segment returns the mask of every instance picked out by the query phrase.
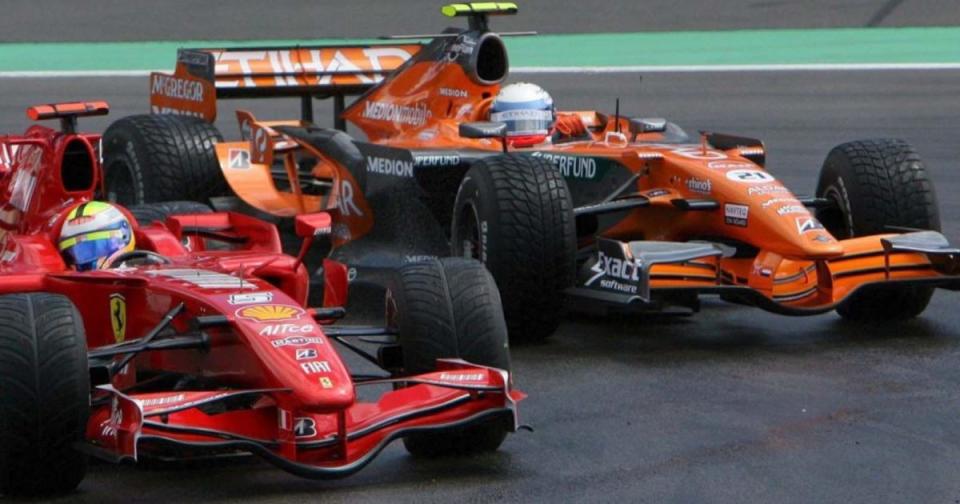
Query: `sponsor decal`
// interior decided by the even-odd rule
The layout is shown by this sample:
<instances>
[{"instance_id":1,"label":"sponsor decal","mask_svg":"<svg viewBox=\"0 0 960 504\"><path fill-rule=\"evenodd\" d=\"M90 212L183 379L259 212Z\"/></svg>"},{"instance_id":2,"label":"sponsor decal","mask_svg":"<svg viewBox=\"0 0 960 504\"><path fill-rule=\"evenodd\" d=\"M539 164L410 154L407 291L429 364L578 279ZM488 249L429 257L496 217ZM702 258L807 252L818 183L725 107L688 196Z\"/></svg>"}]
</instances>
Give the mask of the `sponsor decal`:
<instances>
[{"instance_id":1,"label":"sponsor decal","mask_svg":"<svg viewBox=\"0 0 960 504\"><path fill-rule=\"evenodd\" d=\"M414 155L414 162L416 166L425 166L429 167L440 166L455 166L460 164L461 159L458 154L445 154L441 155Z\"/></svg>"},{"instance_id":2,"label":"sponsor decal","mask_svg":"<svg viewBox=\"0 0 960 504\"><path fill-rule=\"evenodd\" d=\"M264 164L272 164L273 160L273 154L270 143L270 137L272 130L258 124L251 124L251 133L253 140L251 143L251 160L257 163Z\"/></svg>"},{"instance_id":3,"label":"sponsor decal","mask_svg":"<svg viewBox=\"0 0 960 504\"><path fill-rule=\"evenodd\" d=\"M754 169L757 167L753 163L737 161L710 161L707 168L724 170L727 169Z\"/></svg>"},{"instance_id":4,"label":"sponsor decal","mask_svg":"<svg viewBox=\"0 0 960 504\"><path fill-rule=\"evenodd\" d=\"M297 347L312 344L324 344L323 338L319 337L295 336L289 336L282 339L274 340L270 342L274 348L278 348L288 346L293 346Z\"/></svg>"},{"instance_id":5,"label":"sponsor decal","mask_svg":"<svg viewBox=\"0 0 960 504\"><path fill-rule=\"evenodd\" d=\"M796 205L800 204L799 201L792 197L788 197L784 198L775 197L767 200L761 205L765 208L773 205L780 204L787 204Z\"/></svg>"},{"instance_id":6,"label":"sponsor decal","mask_svg":"<svg viewBox=\"0 0 960 504\"><path fill-rule=\"evenodd\" d=\"M248 169L250 165L250 152L246 149L238 149L234 148L228 150L228 167L232 169Z\"/></svg>"},{"instance_id":7,"label":"sponsor decal","mask_svg":"<svg viewBox=\"0 0 960 504\"><path fill-rule=\"evenodd\" d=\"M317 358L318 354L317 350L312 348L308 349L296 349L296 360L304 360L313 359Z\"/></svg>"},{"instance_id":8,"label":"sponsor decal","mask_svg":"<svg viewBox=\"0 0 960 504\"><path fill-rule=\"evenodd\" d=\"M300 364L301 368L305 374L309 375L311 374L330 373L331 369L328 361L312 361L308 362L304 362Z\"/></svg>"},{"instance_id":9,"label":"sponsor decal","mask_svg":"<svg viewBox=\"0 0 960 504\"><path fill-rule=\"evenodd\" d=\"M769 185L755 186L748 188L748 194L752 196L759 196L789 193L789 190L784 186L777 184L767 184Z\"/></svg>"},{"instance_id":10,"label":"sponsor decal","mask_svg":"<svg viewBox=\"0 0 960 504\"><path fill-rule=\"evenodd\" d=\"M436 128L430 128L420 131L417 136L420 140L425 141L430 141L435 139L437 135L437 131Z\"/></svg>"},{"instance_id":11,"label":"sponsor decal","mask_svg":"<svg viewBox=\"0 0 960 504\"><path fill-rule=\"evenodd\" d=\"M214 51L213 56L216 61L216 73L222 76L231 75L243 76L238 80L217 82L223 87L238 87L318 85L379 82L382 78L381 71L391 71L408 59L416 49L415 45L386 47L309 49L305 48L243 51ZM254 79L258 75L272 75L272 79L259 81Z\"/></svg>"},{"instance_id":12,"label":"sponsor decal","mask_svg":"<svg viewBox=\"0 0 960 504\"><path fill-rule=\"evenodd\" d=\"M451 373L443 372L440 376L440 380L445 381L454 382L477 381L485 381L485 375L481 373Z\"/></svg>"},{"instance_id":13,"label":"sponsor decal","mask_svg":"<svg viewBox=\"0 0 960 504\"><path fill-rule=\"evenodd\" d=\"M686 180L686 186L690 191L702 194L710 194L712 191L712 184L710 180L706 179L691 178Z\"/></svg>"},{"instance_id":14,"label":"sponsor decal","mask_svg":"<svg viewBox=\"0 0 960 504\"><path fill-rule=\"evenodd\" d=\"M766 183L775 181L774 177L765 171L754 169L740 169L738 170L733 170L726 173L726 177L730 180L741 183L753 184L762 183Z\"/></svg>"},{"instance_id":15,"label":"sponsor decal","mask_svg":"<svg viewBox=\"0 0 960 504\"><path fill-rule=\"evenodd\" d=\"M297 417L294 422L293 429L292 429L296 438L311 438L317 436L316 424L314 419L309 417Z\"/></svg>"},{"instance_id":16,"label":"sponsor decal","mask_svg":"<svg viewBox=\"0 0 960 504\"><path fill-rule=\"evenodd\" d=\"M532 153L532 157L541 157L553 163L565 178L593 179L597 173L597 163L594 158L578 156L570 156L539 152Z\"/></svg>"},{"instance_id":17,"label":"sponsor decal","mask_svg":"<svg viewBox=\"0 0 960 504\"><path fill-rule=\"evenodd\" d=\"M331 235L335 238L345 241L350 241L352 234L348 225L344 223L337 223L332 226Z\"/></svg>"},{"instance_id":18,"label":"sponsor decal","mask_svg":"<svg viewBox=\"0 0 960 504\"><path fill-rule=\"evenodd\" d=\"M26 146L20 149L20 152L28 151L36 153L36 155L23 156L19 156L19 168L11 185L9 203L16 209L22 212L27 211L35 191L37 182L37 178L33 171L35 170L34 162L38 164L40 160L42 151L38 147L30 146Z\"/></svg>"},{"instance_id":19,"label":"sponsor decal","mask_svg":"<svg viewBox=\"0 0 960 504\"><path fill-rule=\"evenodd\" d=\"M184 394L179 394L175 395L156 398L136 400L141 407L148 407L163 406L178 403L184 401L186 397Z\"/></svg>"},{"instance_id":20,"label":"sponsor decal","mask_svg":"<svg viewBox=\"0 0 960 504\"><path fill-rule=\"evenodd\" d=\"M639 281L643 263L639 260L630 261L608 256L601 250L598 255L598 261L590 269L596 274L583 284L588 287L600 279L599 287L634 294L638 291L638 286L631 284L622 284L621 280L635 283Z\"/></svg>"},{"instance_id":21,"label":"sponsor decal","mask_svg":"<svg viewBox=\"0 0 960 504\"><path fill-rule=\"evenodd\" d=\"M433 115L424 103L418 103L412 106L401 105L393 103L377 101L366 101L364 105L363 117L369 119L419 126L426 124L427 120Z\"/></svg>"},{"instance_id":22,"label":"sponsor decal","mask_svg":"<svg viewBox=\"0 0 960 504\"><path fill-rule=\"evenodd\" d=\"M179 78L174 76L157 73L153 73L152 77L151 94L172 98L185 100L200 103L204 102L204 91L202 82L194 80L190 80Z\"/></svg>"},{"instance_id":23,"label":"sponsor decal","mask_svg":"<svg viewBox=\"0 0 960 504\"><path fill-rule=\"evenodd\" d=\"M671 149L673 153L687 158L701 160L720 160L727 159L727 155L721 151L710 149L704 149L703 146L697 145L689 145Z\"/></svg>"},{"instance_id":24,"label":"sponsor decal","mask_svg":"<svg viewBox=\"0 0 960 504\"><path fill-rule=\"evenodd\" d=\"M217 272L195 269L168 269L164 270L153 270L145 271L146 274L157 277L166 277L171 279L188 283L200 288L219 289L254 289L258 287L254 284L233 276Z\"/></svg>"},{"instance_id":25,"label":"sponsor decal","mask_svg":"<svg viewBox=\"0 0 960 504\"><path fill-rule=\"evenodd\" d=\"M413 170L414 162L406 160L384 158L383 157L367 157L367 171L373 173L402 177L413 177Z\"/></svg>"},{"instance_id":26,"label":"sponsor decal","mask_svg":"<svg viewBox=\"0 0 960 504\"><path fill-rule=\"evenodd\" d=\"M760 276L767 277L772 277L773 273L772 269L762 266L761 264L755 263L753 266L753 273Z\"/></svg>"},{"instance_id":27,"label":"sponsor decal","mask_svg":"<svg viewBox=\"0 0 960 504\"><path fill-rule=\"evenodd\" d=\"M204 114L201 112L189 111L176 108L155 105L151 105L151 113L159 115L179 115L196 117L200 118L204 118Z\"/></svg>"},{"instance_id":28,"label":"sponsor decal","mask_svg":"<svg viewBox=\"0 0 960 504\"><path fill-rule=\"evenodd\" d=\"M111 326L115 340L118 344L124 341L127 327L127 308L125 298L122 294L115 293L110 295L109 299L109 303Z\"/></svg>"},{"instance_id":29,"label":"sponsor decal","mask_svg":"<svg viewBox=\"0 0 960 504\"><path fill-rule=\"evenodd\" d=\"M740 204L726 203L724 206L724 212L725 224L743 227L747 227L748 223L749 210L749 206Z\"/></svg>"},{"instance_id":30,"label":"sponsor decal","mask_svg":"<svg viewBox=\"0 0 960 504\"><path fill-rule=\"evenodd\" d=\"M431 255L405 255L403 258L403 263L407 264L410 263L418 263L423 262L430 261L437 258L437 256Z\"/></svg>"},{"instance_id":31,"label":"sponsor decal","mask_svg":"<svg viewBox=\"0 0 960 504\"><path fill-rule=\"evenodd\" d=\"M356 204L354 200L355 191L352 183L347 180L341 180L340 193L336 203L337 208L342 215L346 217L354 216L354 215L363 217L363 213ZM345 239L349 239L349 228ZM337 226L334 226L334 232Z\"/></svg>"},{"instance_id":32,"label":"sponsor decal","mask_svg":"<svg viewBox=\"0 0 960 504\"><path fill-rule=\"evenodd\" d=\"M468 97L467 91L463 89L440 87L439 92L440 96L449 97L460 98L464 98Z\"/></svg>"},{"instance_id":33,"label":"sponsor decal","mask_svg":"<svg viewBox=\"0 0 960 504\"><path fill-rule=\"evenodd\" d=\"M450 45L445 56L448 61L454 61L461 55L468 55L472 54L476 45L476 40L468 35L461 35L454 44Z\"/></svg>"},{"instance_id":34,"label":"sponsor decal","mask_svg":"<svg viewBox=\"0 0 960 504\"><path fill-rule=\"evenodd\" d=\"M273 292L259 292L255 293L232 294L228 298L228 303L232 305L240 305L253 304L268 303L273 300Z\"/></svg>"},{"instance_id":35,"label":"sponsor decal","mask_svg":"<svg viewBox=\"0 0 960 504\"><path fill-rule=\"evenodd\" d=\"M663 189L654 189L644 193L646 197L650 198L654 198L670 194L670 191Z\"/></svg>"},{"instance_id":36,"label":"sponsor decal","mask_svg":"<svg viewBox=\"0 0 960 504\"><path fill-rule=\"evenodd\" d=\"M796 224L798 232L801 235L809 231L816 230L824 229L822 225L818 220L813 217L802 217L800 218L796 218Z\"/></svg>"},{"instance_id":37,"label":"sponsor decal","mask_svg":"<svg viewBox=\"0 0 960 504\"><path fill-rule=\"evenodd\" d=\"M313 333L314 326L307 324L300 324L284 323L265 326L259 331L259 335L264 336L279 336L289 334L302 334Z\"/></svg>"},{"instance_id":38,"label":"sponsor decal","mask_svg":"<svg viewBox=\"0 0 960 504\"><path fill-rule=\"evenodd\" d=\"M806 207L802 205L786 205L778 208L777 213L778 215L799 214L805 214L809 212Z\"/></svg>"},{"instance_id":39,"label":"sponsor decal","mask_svg":"<svg viewBox=\"0 0 960 504\"><path fill-rule=\"evenodd\" d=\"M298 319L306 312L299 307L288 305L265 304L263 305L249 306L239 309L235 312L237 317L260 322L272 322Z\"/></svg>"},{"instance_id":40,"label":"sponsor decal","mask_svg":"<svg viewBox=\"0 0 960 504\"><path fill-rule=\"evenodd\" d=\"M811 239L814 241L822 243L829 243L835 241L827 235L820 233L815 234Z\"/></svg>"},{"instance_id":41,"label":"sponsor decal","mask_svg":"<svg viewBox=\"0 0 960 504\"><path fill-rule=\"evenodd\" d=\"M333 382L331 378L325 376L319 378L319 383L323 389L330 389L334 387Z\"/></svg>"}]
</instances>

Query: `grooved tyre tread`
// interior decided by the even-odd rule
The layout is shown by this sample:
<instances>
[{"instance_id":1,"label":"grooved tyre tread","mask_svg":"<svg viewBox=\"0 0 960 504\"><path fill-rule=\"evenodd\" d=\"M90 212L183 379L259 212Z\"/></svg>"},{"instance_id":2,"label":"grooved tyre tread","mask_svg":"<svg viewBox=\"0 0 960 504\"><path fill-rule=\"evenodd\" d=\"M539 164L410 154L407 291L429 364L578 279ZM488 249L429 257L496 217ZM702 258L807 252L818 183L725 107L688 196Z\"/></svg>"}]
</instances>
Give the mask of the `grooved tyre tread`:
<instances>
[{"instance_id":1,"label":"grooved tyre tread","mask_svg":"<svg viewBox=\"0 0 960 504\"><path fill-rule=\"evenodd\" d=\"M390 287L390 295L395 303L399 319L400 338L405 374L418 374L436 370L436 358L461 358L472 363L509 370L510 364L507 334L497 287L492 277L479 262L461 258L446 258L419 263L409 264L401 268ZM508 431L498 419L456 431L413 434L403 440L410 454L428 457L494 451L501 445Z\"/></svg>"},{"instance_id":2,"label":"grooved tyre tread","mask_svg":"<svg viewBox=\"0 0 960 504\"><path fill-rule=\"evenodd\" d=\"M127 207L127 209L137 220L140 226L146 226L156 222L162 222L172 215L212 213L211 207L203 203L192 201L170 201L172 202L151 203Z\"/></svg>"},{"instance_id":3,"label":"grooved tyre tread","mask_svg":"<svg viewBox=\"0 0 960 504\"><path fill-rule=\"evenodd\" d=\"M474 164L467 172L458 191L454 208L451 241L454 255L466 255L462 245L471 213L477 217L481 238L475 256L486 264L501 290L505 315L512 341L542 341L556 330L563 312L563 291L574 284L575 275L576 234L572 200L566 182L551 162L540 158L522 155L504 155L484 159Z\"/></svg>"},{"instance_id":4,"label":"grooved tyre tread","mask_svg":"<svg viewBox=\"0 0 960 504\"><path fill-rule=\"evenodd\" d=\"M0 296L0 493L11 495L35 495L60 493L73 490L84 477L86 470L86 457L74 449L73 444L83 440L89 411L89 381L84 329L79 313L67 298L56 294L32 293Z\"/></svg>"},{"instance_id":5,"label":"grooved tyre tread","mask_svg":"<svg viewBox=\"0 0 960 504\"><path fill-rule=\"evenodd\" d=\"M857 141L841 144L830 151L823 165L817 187L817 195L835 203L835 208L817 211L817 215L832 234L840 239L891 232L887 225L940 231L940 223L937 200L932 182L920 157L907 142L897 139L878 139ZM838 306L837 311L842 317L853 320L887 320L912 318L924 311L934 291L932 287L897 287L864 290L853 294Z\"/></svg>"},{"instance_id":6,"label":"grooved tyre tread","mask_svg":"<svg viewBox=\"0 0 960 504\"><path fill-rule=\"evenodd\" d=\"M186 116L152 114L125 117L111 124L103 135L104 155L104 171L108 199L127 205L177 200L207 202L210 198L229 194L229 188L223 175L215 152L214 143L223 141L223 137L214 126L198 118Z\"/></svg>"}]
</instances>

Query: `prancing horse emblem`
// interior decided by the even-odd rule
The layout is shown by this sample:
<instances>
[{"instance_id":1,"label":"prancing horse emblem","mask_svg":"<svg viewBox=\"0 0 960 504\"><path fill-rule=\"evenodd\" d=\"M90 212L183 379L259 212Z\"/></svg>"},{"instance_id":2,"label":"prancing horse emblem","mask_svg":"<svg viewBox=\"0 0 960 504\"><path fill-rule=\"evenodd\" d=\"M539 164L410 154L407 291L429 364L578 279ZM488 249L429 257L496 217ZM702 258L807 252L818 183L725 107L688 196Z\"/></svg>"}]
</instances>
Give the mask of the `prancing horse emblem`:
<instances>
[{"instance_id":1,"label":"prancing horse emblem","mask_svg":"<svg viewBox=\"0 0 960 504\"><path fill-rule=\"evenodd\" d=\"M127 315L125 297L121 294L112 294L110 297L110 316L113 333L116 343L124 342L127 323Z\"/></svg>"}]
</instances>

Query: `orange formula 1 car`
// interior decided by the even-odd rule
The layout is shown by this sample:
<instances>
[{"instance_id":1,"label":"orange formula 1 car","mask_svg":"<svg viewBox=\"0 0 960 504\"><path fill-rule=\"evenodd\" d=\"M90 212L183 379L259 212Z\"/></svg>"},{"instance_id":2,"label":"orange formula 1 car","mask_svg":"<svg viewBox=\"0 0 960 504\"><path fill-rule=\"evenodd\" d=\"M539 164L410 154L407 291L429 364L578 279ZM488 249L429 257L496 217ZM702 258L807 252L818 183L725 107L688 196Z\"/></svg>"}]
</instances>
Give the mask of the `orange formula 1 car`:
<instances>
[{"instance_id":1,"label":"orange formula 1 car","mask_svg":"<svg viewBox=\"0 0 960 504\"><path fill-rule=\"evenodd\" d=\"M912 317L924 311L935 287L958 289L958 253L941 234L934 190L918 155L899 139L844 143L831 151L821 171L816 197L798 198L765 169L765 149L761 140L706 132L692 138L668 120L588 111L570 111L582 135L521 148L507 141L505 123L490 122L488 111L509 71L508 56L500 35L488 30L489 15L516 13L515 4L496 3L446 5L444 14L468 16L469 29L447 29L425 44L180 50L175 74L153 73L150 90L153 115L129 117L114 124L105 134L107 188L114 200L136 202L155 199L201 199L232 192L253 207L282 217L325 209L334 215L334 256L358 268L360 280L370 271L433 255L465 255L483 260L498 282L513 339L537 339L550 335L564 306L650 310L696 310L704 293L786 315L807 315L834 310L853 319ZM292 96L302 99L302 118L290 121L260 121L247 111L237 111L242 139L225 143L210 123L216 116L216 98ZM333 98L336 130L313 123L312 98ZM362 130L368 141L358 141L343 132L346 120ZM345 96L361 95L347 106Z\"/></svg>"}]
</instances>

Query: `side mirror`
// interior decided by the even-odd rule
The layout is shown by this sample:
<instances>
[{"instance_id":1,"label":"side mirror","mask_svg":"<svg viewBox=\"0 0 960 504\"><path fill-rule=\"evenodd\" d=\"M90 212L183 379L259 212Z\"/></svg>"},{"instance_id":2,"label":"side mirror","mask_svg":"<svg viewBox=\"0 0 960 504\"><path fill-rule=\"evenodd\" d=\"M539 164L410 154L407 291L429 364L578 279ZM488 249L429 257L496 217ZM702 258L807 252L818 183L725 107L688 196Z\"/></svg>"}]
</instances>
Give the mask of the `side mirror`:
<instances>
[{"instance_id":1,"label":"side mirror","mask_svg":"<svg viewBox=\"0 0 960 504\"><path fill-rule=\"evenodd\" d=\"M332 216L326 212L317 212L319 213L304 214L296 216L295 221L295 233L298 237L303 239L302 245L293 267L295 273L303 262L310 248L317 238L329 236L332 232Z\"/></svg>"},{"instance_id":2,"label":"side mirror","mask_svg":"<svg viewBox=\"0 0 960 504\"><path fill-rule=\"evenodd\" d=\"M469 122L460 124L459 129L459 135L464 138L478 139L485 138L502 138L506 135L507 129L506 123L502 122Z\"/></svg>"},{"instance_id":3,"label":"side mirror","mask_svg":"<svg viewBox=\"0 0 960 504\"><path fill-rule=\"evenodd\" d=\"M325 212L317 212L319 213L304 214L296 216L295 221L295 233L300 238L315 238L330 235L332 228L332 218L330 214Z\"/></svg>"}]
</instances>

